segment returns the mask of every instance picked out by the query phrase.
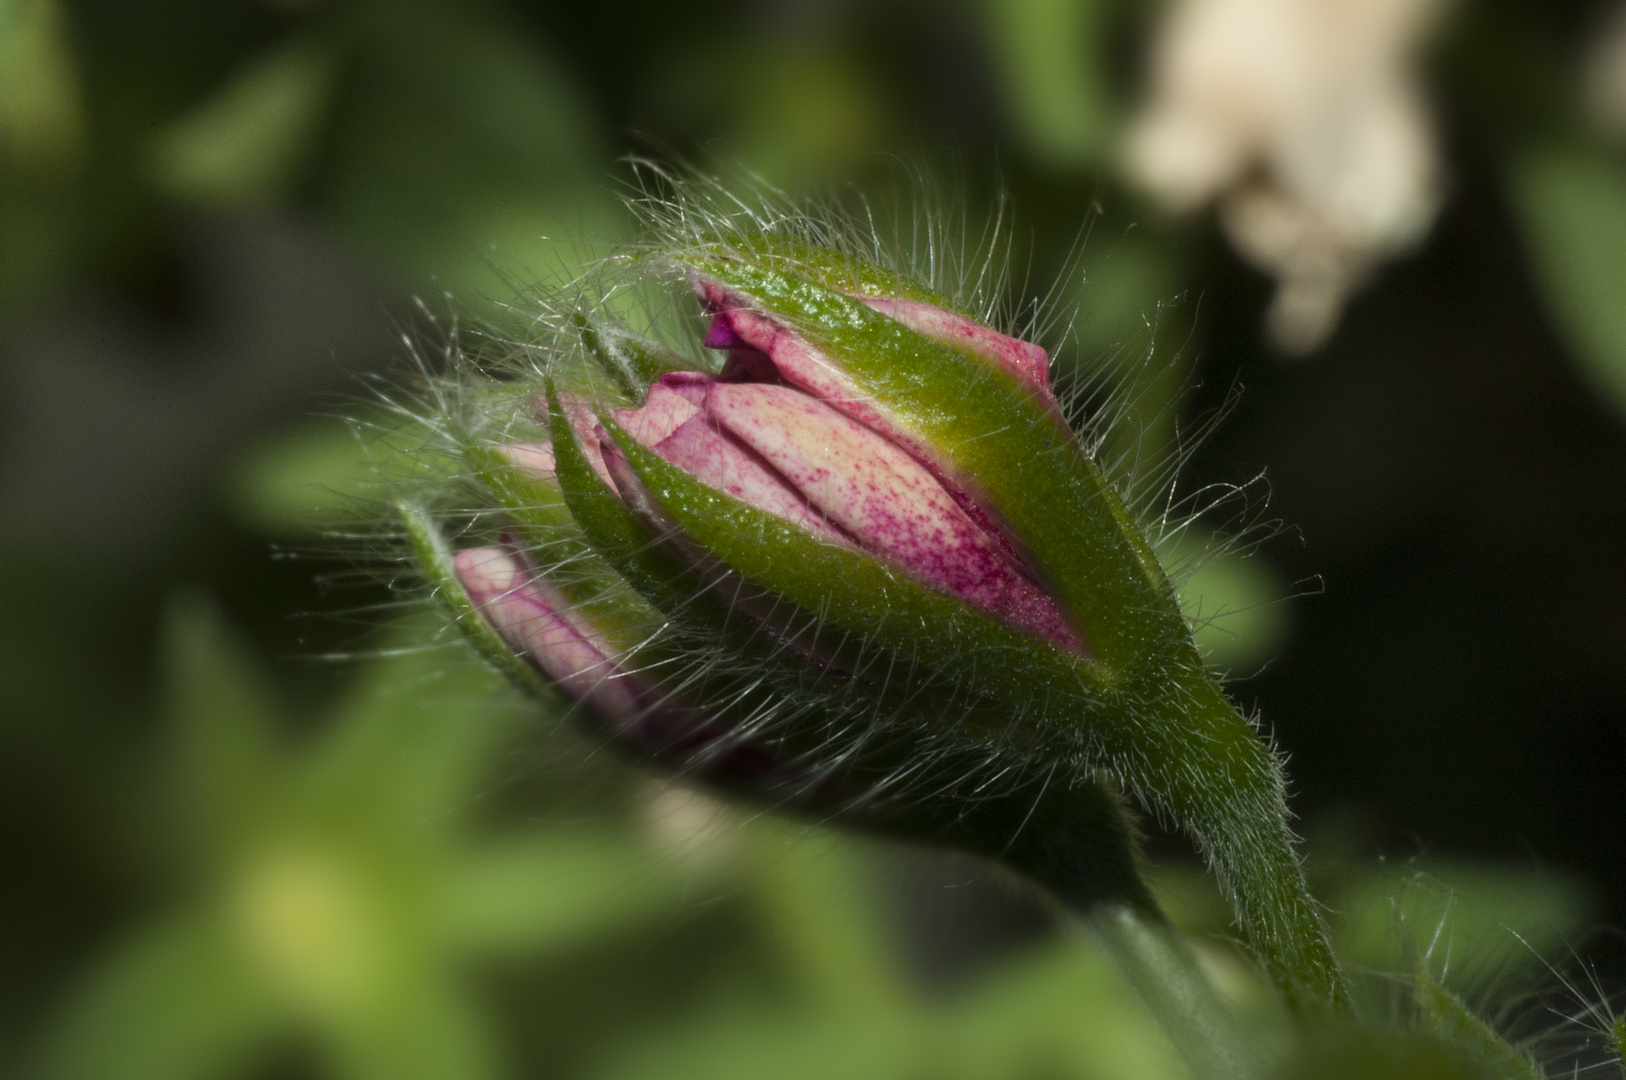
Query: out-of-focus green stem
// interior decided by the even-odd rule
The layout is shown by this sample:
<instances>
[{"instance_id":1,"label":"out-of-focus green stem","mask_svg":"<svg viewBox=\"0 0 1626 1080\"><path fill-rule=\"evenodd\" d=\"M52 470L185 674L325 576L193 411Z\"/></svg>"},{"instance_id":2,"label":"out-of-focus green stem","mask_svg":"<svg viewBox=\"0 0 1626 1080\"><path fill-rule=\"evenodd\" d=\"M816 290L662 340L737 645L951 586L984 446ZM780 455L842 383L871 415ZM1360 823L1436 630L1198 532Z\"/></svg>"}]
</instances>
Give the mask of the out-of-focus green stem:
<instances>
[{"instance_id":1,"label":"out-of-focus green stem","mask_svg":"<svg viewBox=\"0 0 1626 1080\"><path fill-rule=\"evenodd\" d=\"M1241 1080L1261 1075L1259 1055L1174 928L1160 912L1138 873L1133 825L1121 800L1106 786L1090 781L1047 786L1037 797L1020 792L972 807L944 837L996 859L1045 887L1109 955L1150 1010L1198 1080Z\"/></svg>"},{"instance_id":2,"label":"out-of-focus green stem","mask_svg":"<svg viewBox=\"0 0 1626 1080\"><path fill-rule=\"evenodd\" d=\"M1529 1057L1504 1039L1435 980L1423 962L1417 968L1414 980L1418 1004L1427 1023L1438 1035L1478 1058L1507 1080L1542 1080L1542 1072Z\"/></svg>"},{"instance_id":3,"label":"out-of-focus green stem","mask_svg":"<svg viewBox=\"0 0 1626 1080\"><path fill-rule=\"evenodd\" d=\"M1242 1080L1260 1075L1260 1060L1235 1019L1172 926L1158 914L1131 906L1099 905L1081 914L1080 923L1114 961L1157 1019L1198 1080Z\"/></svg>"}]
</instances>

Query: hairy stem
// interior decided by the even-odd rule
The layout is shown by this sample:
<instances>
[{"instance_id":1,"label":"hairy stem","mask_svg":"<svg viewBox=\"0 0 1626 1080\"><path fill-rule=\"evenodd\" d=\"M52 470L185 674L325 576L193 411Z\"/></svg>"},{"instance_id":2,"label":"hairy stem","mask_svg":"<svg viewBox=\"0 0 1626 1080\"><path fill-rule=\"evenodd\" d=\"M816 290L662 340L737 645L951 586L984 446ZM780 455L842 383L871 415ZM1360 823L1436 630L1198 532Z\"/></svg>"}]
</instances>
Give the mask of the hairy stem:
<instances>
[{"instance_id":1,"label":"hairy stem","mask_svg":"<svg viewBox=\"0 0 1626 1080\"><path fill-rule=\"evenodd\" d=\"M1209 735L1210 769L1186 792L1176 783L1171 801L1204 851L1232 903L1239 927L1292 1013L1304 1020L1326 1012L1349 1013L1351 996L1314 899L1309 890L1291 829L1280 762L1268 746L1236 716L1236 708L1213 681L1201 679L1188 686L1189 719L1195 728ZM1215 798L1214 780L1223 779L1226 790L1221 798Z\"/></svg>"}]
</instances>

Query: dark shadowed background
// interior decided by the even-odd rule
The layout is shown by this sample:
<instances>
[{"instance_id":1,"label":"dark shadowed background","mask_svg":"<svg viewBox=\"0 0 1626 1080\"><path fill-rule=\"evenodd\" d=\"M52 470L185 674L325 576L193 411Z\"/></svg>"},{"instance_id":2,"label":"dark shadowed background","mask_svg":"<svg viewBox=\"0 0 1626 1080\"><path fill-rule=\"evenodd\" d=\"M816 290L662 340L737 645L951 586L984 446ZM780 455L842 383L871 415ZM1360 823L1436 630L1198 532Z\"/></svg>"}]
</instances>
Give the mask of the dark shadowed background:
<instances>
[{"instance_id":1,"label":"dark shadowed background","mask_svg":"<svg viewBox=\"0 0 1626 1080\"><path fill-rule=\"evenodd\" d=\"M367 459L343 423L434 316L486 306L631 237L625 155L736 162L793 191L892 181L898 154L961 186L973 218L1008 194L1016 263L1081 311L1057 365L1144 380L1145 439L1243 394L1186 470L1187 483L1241 482L1265 470L1283 531L1250 558L1221 558L1186 585L1212 657L1287 749L1313 870L1352 960L1388 964L1451 909L1469 996L1509 1005L1527 1033L1546 1021L1520 992L1589 955L1607 985L1625 973L1626 753L1626 10L1617 3L1416 0L1310 5L1294 0L771 0L707 5L343 0L0 1L0 919L0 1074L60 1077L1159 1076L1178 1071L1147 1020L1093 953L1057 934L1043 906L971 865L775 822L644 780L508 695L453 647L423 648L425 616L333 555L323 532L356 529ZM1184 844L1154 836L1169 904L1246 995L1246 979Z\"/></svg>"}]
</instances>

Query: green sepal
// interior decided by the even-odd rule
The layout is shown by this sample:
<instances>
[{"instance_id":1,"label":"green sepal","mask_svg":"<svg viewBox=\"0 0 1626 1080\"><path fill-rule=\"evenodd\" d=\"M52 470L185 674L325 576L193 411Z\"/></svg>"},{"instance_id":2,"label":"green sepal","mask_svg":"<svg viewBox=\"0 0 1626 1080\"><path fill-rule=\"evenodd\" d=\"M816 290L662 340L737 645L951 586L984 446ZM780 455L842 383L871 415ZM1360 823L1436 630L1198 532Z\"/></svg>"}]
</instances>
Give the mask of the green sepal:
<instances>
[{"instance_id":1,"label":"green sepal","mask_svg":"<svg viewBox=\"0 0 1626 1080\"><path fill-rule=\"evenodd\" d=\"M727 257L742 257L767 267L781 267L791 274L811 279L826 288L841 293L885 299L901 299L921 302L969 315L944 296L910 278L861 257L792 238L763 233L736 233L724 237L720 243L707 249L711 253Z\"/></svg>"},{"instance_id":2,"label":"green sepal","mask_svg":"<svg viewBox=\"0 0 1626 1080\"><path fill-rule=\"evenodd\" d=\"M577 329L586 352L616 383L632 402L641 403L646 399L648 386L667 373L694 370L694 364L657 342L578 312L571 315L571 322Z\"/></svg>"},{"instance_id":3,"label":"green sepal","mask_svg":"<svg viewBox=\"0 0 1626 1080\"><path fill-rule=\"evenodd\" d=\"M525 474L496 447L469 445L463 454L475 477L502 509L514 528L517 540L534 562L557 569L549 574L550 582L619 648L630 648L646 638L661 617L630 588L611 565L592 547L574 518L559 486Z\"/></svg>"}]
</instances>

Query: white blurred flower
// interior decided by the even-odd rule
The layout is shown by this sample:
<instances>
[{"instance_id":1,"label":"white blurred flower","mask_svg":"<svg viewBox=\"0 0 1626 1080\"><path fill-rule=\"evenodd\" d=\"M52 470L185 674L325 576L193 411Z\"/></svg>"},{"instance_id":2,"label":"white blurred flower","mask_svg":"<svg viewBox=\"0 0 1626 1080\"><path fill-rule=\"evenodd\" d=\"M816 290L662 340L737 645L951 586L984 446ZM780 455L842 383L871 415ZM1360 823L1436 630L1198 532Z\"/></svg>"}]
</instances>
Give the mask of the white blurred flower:
<instances>
[{"instance_id":1,"label":"white blurred flower","mask_svg":"<svg viewBox=\"0 0 1626 1080\"><path fill-rule=\"evenodd\" d=\"M1586 73L1586 87L1587 103L1591 117L1602 130L1617 138L1626 139L1626 5L1616 10L1590 45Z\"/></svg>"},{"instance_id":2,"label":"white blurred flower","mask_svg":"<svg viewBox=\"0 0 1626 1080\"><path fill-rule=\"evenodd\" d=\"M1345 302L1382 262L1412 247L1424 236L1439 203L1440 171L1430 120L1412 67L1415 51L1447 0L1181 0L1167 18L1153 49L1149 100L1129 133L1125 164L1131 176L1174 212L1187 212L1217 200L1221 224L1242 257L1278 279L1278 291L1267 319L1273 341L1286 352L1308 353L1330 337Z\"/></svg>"}]
</instances>

